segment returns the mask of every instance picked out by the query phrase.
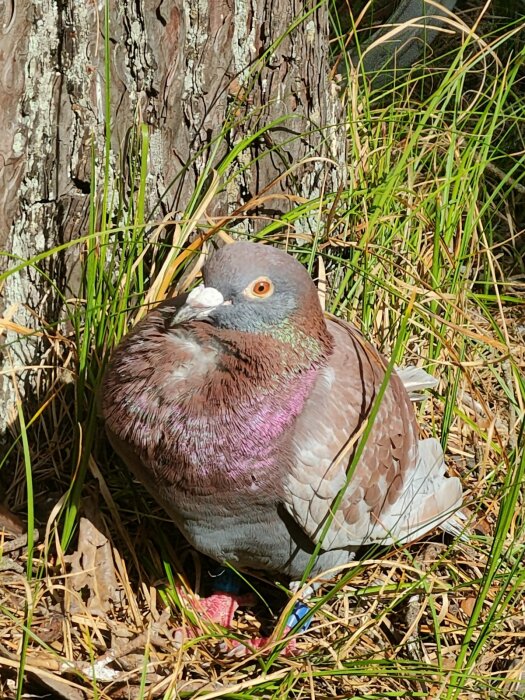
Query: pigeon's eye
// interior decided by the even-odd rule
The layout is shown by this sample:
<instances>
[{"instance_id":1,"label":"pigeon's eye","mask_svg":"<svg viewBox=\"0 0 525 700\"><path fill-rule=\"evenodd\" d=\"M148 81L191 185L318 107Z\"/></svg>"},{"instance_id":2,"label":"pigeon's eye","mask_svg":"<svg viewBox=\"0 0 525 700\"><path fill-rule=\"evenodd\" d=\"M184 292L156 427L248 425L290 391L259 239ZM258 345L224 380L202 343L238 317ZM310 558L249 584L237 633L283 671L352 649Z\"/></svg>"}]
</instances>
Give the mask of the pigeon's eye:
<instances>
[{"instance_id":1,"label":"pigeon's eye","mask_svg":"<svg viewBox=\"0 0 525 700\"><path fill-rule=\"evenodd\" d=\"M273 283L268 278L264 277L260 277L250 284L248 288L245 291L248 296L260 298L268 297L273 293L274 289Z\"/></svg>"}]
</instances>

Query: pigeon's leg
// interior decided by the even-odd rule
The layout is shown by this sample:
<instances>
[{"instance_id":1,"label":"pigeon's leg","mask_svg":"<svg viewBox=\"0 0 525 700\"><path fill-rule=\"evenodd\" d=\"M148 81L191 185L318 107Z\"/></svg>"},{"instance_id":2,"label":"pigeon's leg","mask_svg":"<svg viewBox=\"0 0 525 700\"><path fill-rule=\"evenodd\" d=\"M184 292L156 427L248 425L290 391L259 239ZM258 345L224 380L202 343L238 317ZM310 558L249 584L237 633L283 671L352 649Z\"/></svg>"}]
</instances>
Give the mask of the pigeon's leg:
<instances>
[{"instance_id":1,"label":"pigeon's leg","mask_svg":"<svg viewBox=\"0 0 525 700\"><path fill-rule=\"evenodd\" d=\"M196 612L203 614L209 621L220 625L226 628L231 628L233 624L233 620L236 610L242 606L249 606L253 604L253 597L251 594L237 595L229 593L223 593L217 592L207 597L196 601L195 608Z\"/></svg>"},{"instance_id":2,"label":"pigeon's leg","mask_svg":"<svg viewBox=\"0 0 525 700\"><path fill-rule=\"evenodd\" d=\"M242 579L231 570L222 568L217 574L213 576L213 588L214 592L209 596L198 601L199 612L202 611L210 621L218 624L226 628L232 628L234 614L239 607L244 606L248 607L254 605L255 601L255 596L251 593L243 593L243 584Z\"/></svg>"},{"instance_id":3,"label":"pigeon's leg","mask_svg":"<svg viewBox=\"0 0 525 700\"><path fill-rule=\"evenodd\" d=\"M320 587L320 583L313 583L305 588L302 593L300 598L296 601L287 621L286 625L283 633L288 634L300 622L306 617L309 611L308 601ZM303 633L307 631L311 625L313 619L311 615L297 630L298 633ZM290 583L290 589L293 593L297 593L300 587L300 582L294 581Z\"/></svg>"},{"instance_id":4,"label":"pigeon's leg","mask_svg":"<svg viewBox=\"0 0 525 700\"><path fill-rule=\"evenodd\" d=\"M315 583L308 586L302 591L301 598L296 601L284 627L282 634L283 639L308 615L310 609L306 601L310 599L319 588L321 584ZM269 653L275 645L275 640L271 637L259 637L251 640L246 644L239 642L234 642L233 647L229 652L229 656L242 657L246 656L254 651L268 647ZM287 642L281 654L285 656L295 656L298 652L295 636ZM312 622L312 616L309 616L301 625L296 632L298 634L306 632L309 628ZM291 592L295 593L300 589L300 582L292 582L290 585Z\"/></svg>"},{"instance_id":5,"label":"pigeon's leg","mask_svg":"<svg viewBox=\"0 0 525 700\"><path fill-rule=\"evenodd\" d=\"M244 587L242 580L231 569L221 569L218 574L212 576L214 593L205 598L192 600L190 604L194 611L209 621L220 625L225 628L232 628L234 614L239 607L253 605L256 601L254 594L242 592ZM269 653L276 644L276 640L271 636L254 638L246 643L231 639L223 643L223 649L229 656L244 657L258 650L262 650L268 647ZM309 607L306 602L315 592L319 588L319 584L312 584L302 591L301 598L296 601L284 627L282 636L285 637L308 615ZM289 640L281 653L286 656L294 656L297 652L296 638ZM310 616L298 629L296 633L305 633L310 626L312 620ZM289 587L295 594L301 585L297 582L293 582ZM186 630L186 635L193 636L191 630Z\"/></svg>"}]
</instances>

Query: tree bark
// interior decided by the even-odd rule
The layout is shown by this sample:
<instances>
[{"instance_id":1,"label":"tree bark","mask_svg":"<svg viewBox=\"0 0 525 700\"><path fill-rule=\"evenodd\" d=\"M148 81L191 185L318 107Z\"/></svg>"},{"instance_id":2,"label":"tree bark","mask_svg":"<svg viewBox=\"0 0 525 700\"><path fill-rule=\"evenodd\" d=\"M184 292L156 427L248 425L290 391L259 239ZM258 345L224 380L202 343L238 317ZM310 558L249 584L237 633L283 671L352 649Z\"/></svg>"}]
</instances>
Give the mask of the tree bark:
<instances>
[{"instance_id":1,"label":"tree bark","mask_svg":"<svg viewBox=\"0 0 525 700\"><path fill-rule=\"evenodd\" d=\"M183 211L190 200L199 177L211 157L215 165L244 138L280 117L290 117L242 150L231 168L232 180L210 205L209 215L229 214L294 166L294 170L276 184L272 192L282 191L308 198L338 188L340 169L314 157L327 157L344 166L344 136L337 90L329 77L329 27L327 6L298 0L109 0L110 178L114 184L126 177L126 160L133 131L141 122L148 125L150 143L147 200L150 211ZM93 2L66 0L25 0L4 4L0 97L5 124L0 136L0 246L13 257L4 257L2 271L87 232L90 191L101 183L105 155L106 104L104 7ZM74 294L78 288L79 249L72 248L68 253L54 254L8 277L3 285L0 311L4 317L0 383L0 432L13 420L16 375L21 396L37 393L41 380L50 378L48 370L24 369L40 365L47 347L41 335L25 336L5 319L25 328L53 332L62 319L61 293ZM292 206L277 200L265 204L266 213ZM233 114L235 121L213 151L213 144Z\"/></svg>"}]
</instances>

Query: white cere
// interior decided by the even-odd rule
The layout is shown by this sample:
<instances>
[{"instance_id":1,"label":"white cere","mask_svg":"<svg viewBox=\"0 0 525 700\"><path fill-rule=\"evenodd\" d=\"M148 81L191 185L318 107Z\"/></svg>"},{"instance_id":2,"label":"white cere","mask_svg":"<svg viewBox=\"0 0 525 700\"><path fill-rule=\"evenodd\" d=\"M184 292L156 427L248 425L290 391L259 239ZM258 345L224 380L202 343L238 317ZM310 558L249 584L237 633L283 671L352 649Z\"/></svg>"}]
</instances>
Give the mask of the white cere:
<instances>
[{"instance_id":1,"label":"white cere","mask_svg":"<svg viewBox=\"0 0 525 700\"><path fill-rule=\"evenodd\" d=\"M186 303L192 307L214 307L223 303L224 299L221 293L216 289L212 287L206 287L203 285L199 285L192 290L188 295Z\"/></svg>"}]
</instances>

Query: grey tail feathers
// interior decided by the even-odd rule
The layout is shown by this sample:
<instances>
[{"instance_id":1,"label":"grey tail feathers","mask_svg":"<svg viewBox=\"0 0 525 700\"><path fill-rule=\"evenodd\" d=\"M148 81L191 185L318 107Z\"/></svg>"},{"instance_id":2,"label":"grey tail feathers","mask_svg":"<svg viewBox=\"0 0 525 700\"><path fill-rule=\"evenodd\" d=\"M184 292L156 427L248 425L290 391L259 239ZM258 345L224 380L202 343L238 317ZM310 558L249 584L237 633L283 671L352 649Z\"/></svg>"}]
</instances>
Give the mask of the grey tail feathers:
<instances>
[{"instance_id":1,"label":"grey tail feathers","mask_svg":"<svg viewBox=\"0 0 525 700\"><path fill-rule=\"evenodd\" d=\"M423 369L415 366L404 367L396 368L396 371L412 401L419 401L425 399L425 395L418 392L434 388L438 385L439 381ZM469 532L467 522L467 517L463 511L458 510L445 520L439 524L440 529L463 542L469 542Z\"/></svg>"},{"instance_id":2,"label":"grey tail feathers","mask_svg":"<svg viewBox=\"0 0 525 700\"><path fill-rule=\"evenodd\" d=\"M420 394L421 391L434 388L438 385L439 381L423 369L415 366L404 367L396 368L396 371L412 401L419 401L425 398L424 394Z\"/></svg>"},{"instance_id":3,"label":"grey tail feathers","mask_svg":"<svg viewBox=\"0 0 525 700\"><path fill-rule=\"evenodd\" d=\"M440 523L439 527L445 532L465 543L470 540L466 514L459 509L444 521Z\"/></svg>"}]
</instances>

